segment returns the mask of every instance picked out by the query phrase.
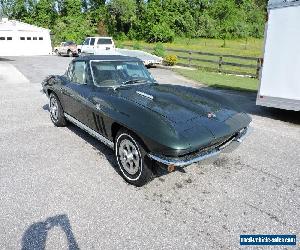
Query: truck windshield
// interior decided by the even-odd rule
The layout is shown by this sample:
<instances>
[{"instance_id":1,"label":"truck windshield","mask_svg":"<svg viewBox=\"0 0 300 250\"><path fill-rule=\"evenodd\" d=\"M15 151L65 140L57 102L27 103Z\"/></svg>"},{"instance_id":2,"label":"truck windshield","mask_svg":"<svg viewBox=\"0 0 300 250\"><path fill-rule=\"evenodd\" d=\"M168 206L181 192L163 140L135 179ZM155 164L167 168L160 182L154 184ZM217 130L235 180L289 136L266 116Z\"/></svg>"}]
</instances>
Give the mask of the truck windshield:
<instances>
[{"instance_id":1,"label":"truck windshield","mask_svg":"<svg viewBox=\"0 0 300 250\"><path fill-rule=\"evenodd\" d=\"M139 84L154 83L155 81L154 79L145 67L142 62L136 62L114 61L107 62L99 61L91 61L91 68L93 80L95 85L100 87L107 86L115 87L123 85L132 84Z\"/></svg>"}]
</instances>

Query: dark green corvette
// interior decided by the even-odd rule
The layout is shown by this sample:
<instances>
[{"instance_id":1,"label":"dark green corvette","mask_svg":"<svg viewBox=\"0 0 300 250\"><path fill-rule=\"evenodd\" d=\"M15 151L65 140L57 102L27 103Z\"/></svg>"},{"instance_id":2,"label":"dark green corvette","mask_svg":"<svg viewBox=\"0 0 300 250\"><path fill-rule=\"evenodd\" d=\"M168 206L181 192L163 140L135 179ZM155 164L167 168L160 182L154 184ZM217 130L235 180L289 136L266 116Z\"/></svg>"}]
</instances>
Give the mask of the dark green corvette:
<instances>
[{"instance_id":1,"label":"dark green corvette","mask_svg":"<svg viewBox=\"0 0 300 250\"><path fill-rule=\"evenodd\" d=\"M78 57L71 62L66 73L61 76L49 76L42 83L44 91L50 99L50 113L51 119L56 126L65 126L70 121L115 150L118 165L125 180L132 184L139 186L150 180L157 165L167 167L169 171L194 163L215 155L226 149L230 149L240 143L247 133L251 118L225 99L208 91L180 86L159 84L155 81L139 59L115 55Z\"/></svg>"}]
</instances>

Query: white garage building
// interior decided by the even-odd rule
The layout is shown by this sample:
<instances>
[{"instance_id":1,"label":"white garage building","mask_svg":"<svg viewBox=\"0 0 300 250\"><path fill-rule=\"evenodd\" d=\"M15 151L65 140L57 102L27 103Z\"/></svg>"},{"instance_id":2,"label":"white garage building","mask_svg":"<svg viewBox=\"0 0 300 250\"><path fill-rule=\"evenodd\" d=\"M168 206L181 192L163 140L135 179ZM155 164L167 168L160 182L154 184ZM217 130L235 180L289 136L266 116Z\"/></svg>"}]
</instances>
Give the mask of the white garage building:
<instances>
[{"instance_id":1,"label":"white garage building","mask_svg":"<svg viewBox=\"0 0 300 250\"><path fill-rule=\"evenodd\" d=\"M0 21L0 56L12 56L35 55L47 55L52 54L52 49L50 35L50 30L42 28L21 22L13 20L9 20L6 18L2 18Z\"/></svg>"}]
</instances>

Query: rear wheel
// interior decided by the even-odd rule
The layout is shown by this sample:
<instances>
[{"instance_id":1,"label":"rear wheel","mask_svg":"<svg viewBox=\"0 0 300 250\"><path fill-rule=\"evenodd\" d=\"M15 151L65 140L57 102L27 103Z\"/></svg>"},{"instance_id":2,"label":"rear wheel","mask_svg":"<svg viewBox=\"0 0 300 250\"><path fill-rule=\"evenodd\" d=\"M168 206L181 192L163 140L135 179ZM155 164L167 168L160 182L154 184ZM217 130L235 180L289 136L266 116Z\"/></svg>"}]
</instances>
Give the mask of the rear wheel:
<instances>
[{"instance_id":1,"label":"rear wheel","mask_svg":"<svg viewBox=\"0 0 300 250\"><path fill-rule=\"evenodd\" d=\"M69 51L67 52L69 57L72 57L73 55L73 54L71 50L67 50Z\"/></svg>"},{"instance_id":2,"label":"rear wheel","mask_svg":"<svg viewBox=\"0 0 300 250\"><path fill-rule=\"evenodd\" d=\"M138 138L127 130L122 129L117 133L115 147L115 152L119 168L123 177L127 182L136 186L142 186L148 182L153 178L153 174L151 170L151 162L152 161L148 160L146 152L142 145L142 144Z\"/></svg>"},{"instance_id":3,"label":"rear wheel","mask_svg":"<svg viewBox=\"0 0 300 250\"><path fill-rule=\"evenodd\" d=\"M50 94L49 102L50 116L51 120L55 126L61 127L66 126L66 120L64 116L62 107L60 102L57 96L53 93Z\"/></svg>"}]
</instances>

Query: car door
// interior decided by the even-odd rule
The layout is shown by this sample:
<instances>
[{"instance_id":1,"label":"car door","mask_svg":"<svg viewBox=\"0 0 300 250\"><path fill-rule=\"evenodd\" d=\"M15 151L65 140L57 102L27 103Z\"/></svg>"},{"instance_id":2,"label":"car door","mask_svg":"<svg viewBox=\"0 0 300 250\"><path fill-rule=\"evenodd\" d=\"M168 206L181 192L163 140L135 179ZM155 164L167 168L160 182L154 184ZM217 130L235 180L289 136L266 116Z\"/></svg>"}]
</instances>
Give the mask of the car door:
<instances>
[{"instance_id":1,"label":"car door","mask_svg":"<svg viewBox=\"0 0 300 250\"><path fill-rule=\"evenodd\" d=\"M89 98L94 87L87 81L87 64L84 60L82 61L75 61L70 64L67 75L68 80L65 84L63 90L63 102L64 112L71 116L85 125L87 122L87 112L89 104Z\"/></svg>"},{"instance_id":2,"label":"car door","mask_svg":"<svg viewBox=\"0 0 300 250\"><path fill-rule=\"evenodd\" d=\"M65 48L66 44L65 42L61 44L60 49L60 54L63 55L66 53L65 50L66 46Z\"/></svg>"},{"instance_id":3,"label":"car door","mask_svg":"<svg viewBox=\"0 0 300 250\"><path fill-rule=\"evenodd\" d=\"M81 49L81 53L88 53L89 48L90 38L86 38L82 45Z\"/></svg>"},{"instance_id":4,"label":"car door","mask_svg":"<svg viewBox=\"0 0 300 250\"><path fill-rule=\"evenodd\" d=\"M109 139L111 135L109 133L111 126L113 122L109 115L112 108L110 102L110 98L114 92L113 88L103 85L99 81L97 85L93 78L96 72L91 73L91 68L89 64L88 70L88 74L86 74L90 77L86 79L91 82L91 85L93 85L92 90L89 96L89 99L87 107L86 118L86 125L93 130L105 137ZM103 75L106 73L99 70L97 74Z\"/></svg>"},{"instance_id":5,"label":"car door","mask_svg":"<svg viewBox=\"0 0 300 250\"><path fill-rule=\"evenodd\" d=\"M89 54L94 54L95 50L95 38L90 38L90 45L88 51Z\"/></svg>"},{"instance_id":6,"label":"car door","mask_svg":"<svg viewBox=\"0 0 300 250\"><path fill-rule=\"evenodd\" d=\"M62 42L58 48L58 52L61 54L63 54L64 42Z\"/></svg>"}]
</instances>

